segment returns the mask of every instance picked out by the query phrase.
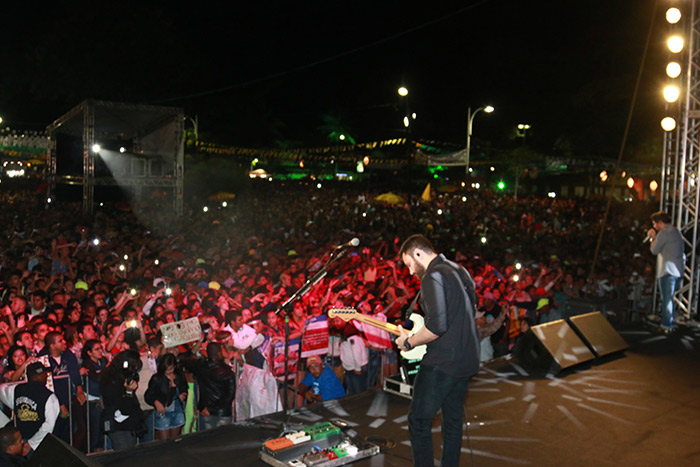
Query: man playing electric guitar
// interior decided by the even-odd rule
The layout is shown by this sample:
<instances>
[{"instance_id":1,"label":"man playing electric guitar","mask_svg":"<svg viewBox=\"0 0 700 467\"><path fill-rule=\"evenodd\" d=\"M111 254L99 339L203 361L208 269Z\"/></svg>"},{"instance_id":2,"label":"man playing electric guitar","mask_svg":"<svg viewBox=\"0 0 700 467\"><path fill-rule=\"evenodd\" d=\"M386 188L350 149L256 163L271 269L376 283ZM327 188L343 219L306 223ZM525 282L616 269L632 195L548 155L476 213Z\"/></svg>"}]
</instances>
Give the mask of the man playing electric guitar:
<instances>
[{"instance_id":1,"label":"man playing electric guitar","mask_svg":"<svg viewBox=\"0 0 700 467\"><path fill-rule=\"evenodd\" d=\"M413 235L406 240L400 250L400 257L411 273L421 279L421 305L425 315L425 326L408 338L403 332L395 341L399 349L408 350L418 345L427 344L427 349L414 383L412 400L409 412L409 426L414 464L421 467L434 465L432 438L432 422L438 411L442 408L442 430L443 436L442 467L458 466L462 443L462 429L464 406L469 380L479 370L479 339L474 317L476 302L473 280L466 269L438 254L428 239L420 235Z\"/></svg>"}]
</instances>

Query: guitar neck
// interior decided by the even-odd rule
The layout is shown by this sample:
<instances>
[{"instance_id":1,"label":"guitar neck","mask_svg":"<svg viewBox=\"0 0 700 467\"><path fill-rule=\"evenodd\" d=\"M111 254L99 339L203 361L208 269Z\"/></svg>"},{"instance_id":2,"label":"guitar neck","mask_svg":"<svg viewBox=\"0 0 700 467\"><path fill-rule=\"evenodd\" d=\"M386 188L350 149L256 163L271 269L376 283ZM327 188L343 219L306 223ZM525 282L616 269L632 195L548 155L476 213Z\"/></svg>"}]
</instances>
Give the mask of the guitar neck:
<instances>
[{"instance_id":1,"label":"guitar neck","mask_svg":"<svg viewBox=\"0 0 700 467\"><path fill-rule=\"evenodd\" d=\"M352 316L356 320L380 329L388 332L397 336L402 335L397 326L393 324L385 322L381 320L374 318L358 313Z\"/></svg>"}]
</instances>

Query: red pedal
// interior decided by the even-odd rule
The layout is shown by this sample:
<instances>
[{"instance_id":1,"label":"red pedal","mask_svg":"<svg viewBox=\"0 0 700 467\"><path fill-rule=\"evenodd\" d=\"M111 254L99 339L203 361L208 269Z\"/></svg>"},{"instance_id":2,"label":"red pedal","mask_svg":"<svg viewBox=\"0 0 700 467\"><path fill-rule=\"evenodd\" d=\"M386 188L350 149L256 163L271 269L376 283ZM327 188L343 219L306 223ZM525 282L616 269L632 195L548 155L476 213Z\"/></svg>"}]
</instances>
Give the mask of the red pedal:
<instances>
[{"instance_id":1,"label":"red pedal","mask_svg":"<svg viewBox=\"0 0 700 467\"><path fill-rule=\"evenodd\" d=\"M265 446L272 451L277 451L292 446L293 442L289 439L283 437L280 438L269 440L265 442Z\"/></svg>"}]
</instances>

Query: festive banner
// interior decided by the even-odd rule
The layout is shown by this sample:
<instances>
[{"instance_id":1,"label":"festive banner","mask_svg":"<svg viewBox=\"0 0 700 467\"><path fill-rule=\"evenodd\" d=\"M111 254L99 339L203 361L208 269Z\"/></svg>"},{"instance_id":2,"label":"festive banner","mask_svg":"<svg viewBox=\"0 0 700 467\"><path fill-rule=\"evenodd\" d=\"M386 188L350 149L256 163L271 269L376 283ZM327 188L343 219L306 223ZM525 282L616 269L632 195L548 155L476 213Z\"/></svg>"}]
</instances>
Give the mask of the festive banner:
<instances>
[{"instance_id":1,"label":"festive banner","mask_svg":"<svg viewBox=\"0 0 700 467\"><path fill-rule=\"evenodd\" d=\"M284 341L276 341L272 348L271 363L270 365L273 375L278 376L283 376L285 372L284 366L285 358L285 348ZM288 350L289 354L288 367L290 376L296 374L299 357L300 339L290 339Z\"/></svg>"},{"instance_id":2,"label":"festive banner","mask_svg":"<svg viewBox=\"0 0 700 467\"><path fill-rule=\"evenodd\" d=\"M320 316L307 320L303 336L301 357L304 358L315 355L324 355L328 353L329 330L327 316L325 315L320 315Z\"/></svg>"}]
</instances>

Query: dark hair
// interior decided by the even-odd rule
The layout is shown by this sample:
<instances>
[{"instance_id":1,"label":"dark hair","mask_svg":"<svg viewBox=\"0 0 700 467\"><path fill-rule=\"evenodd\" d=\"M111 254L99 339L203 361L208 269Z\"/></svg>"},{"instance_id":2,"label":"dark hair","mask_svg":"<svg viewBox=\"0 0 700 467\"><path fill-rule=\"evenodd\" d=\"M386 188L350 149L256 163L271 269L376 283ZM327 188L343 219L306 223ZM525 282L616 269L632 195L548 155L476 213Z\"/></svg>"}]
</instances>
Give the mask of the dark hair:
<instances>
[{"instance_id":1,"label":"dark hair","mask_svg":"<svg viewBox=\"0 0 700 467\"><path fill-rule=\"evenodd\" d=\"M162 337L158 336L153 336L155 337L151 337L147 340L147 344L149 348L153 348L158 347L163 344L162 339Z\"/></svg>"},{"instance_id":2,"label":"dark hair","mask_svg":"<svg viewBox=\"0 0 700 467\"><path fill-rule=\"evenodd\" d=\"M85 328L89 326L94 328L92 329L95 330L95 326L92 322L88 320L89 321L80 321L77 327L77 332L78 334L82 334L84 332Z\"/></svg>"},{"instance_id":3,"label":"dark hair","mask_svg":"<svg viewBox=\"0 0 700 467\"><path fill-rule=\"evenodd\" d=\"M210 342L207 346L206 351L207 349L207 355L209 360L215 360L217 357L222 351L222 346L220 343L214 342Z\"/></svg>"},{"instance_id":4,"label":"dark hair","mask_svg":"<svg viewBox=\"0 0 700 467\"><path fill-rule=\"evenodd\" d=\"M52 331L48 333L47 333L45 337L45 345L48 346L55 344L63 335L61 332L56 331Z\"/></svg>"},{"instance_id":5,"label":"dark hair","mask_svg":"<svg viewBox=\"0 0 700 467\"><path fill-rule=\"evenodd\" d=\"M117 354L109 365L105 369L100 376L100 389L104 393L102 388L108 385L115 385L122 387L127 378L135 373L137 373L141 370L142 364L139 353L134 350L126 350Z\"/></svg>"},{"instance_id":6,"label":"dark hair","mask_svg":"<svg viewBox=\"0 0 700 467\"><path fill-rule=\"evenodd\" d=\"M6 371L13 371L17 369L13 361L13 354L18 350L24 352L26 358L29 358L29 353L25 347L17 344L13 344L8 350L7 354L7 366Z\"/></svg>"},{"instance_id":7,"label":"dark hair","mask_svg":"<svg viewBox=\"0 0 700 467\"><path fill-rule=\"evenodd\" d=\"M402 245L399 253L399 257L405 254L407 255L411 255L415 249L419 249L423 251L436 254L437 253L431 242L424 236L419 234L415 234L406 239Z\"/></svg>"},{"instance_id":8,"label":"dark hair","mask_svg":"<svg viewBox=\"0 0 700 467\"><path fill-rule=\"evenodd\" d=\"M225 323L228 324L233 321L234 321L240 316L242 316L241 310L235 309L237 310L227 310L225 314Z\"/></svg>"},{"instance_id":9,"label":"dark hair","mask_svg":"<svg viewBox=\"0 0 700 467\"><path fill-rule=\"evenodd\" d=\"M32 297L39 297L43 299L46 299L47 297L46 292L40 289L36 289L38 290L34 290L31 294Z\"/></svg>"},{"instance_id":10,"label":"dark hair","mask_svg":"<svg viewBox=\"0 0 700 467\"><path fill-rule=\"evenodd\" d=\"M16 442L16 435L20 430L10 423L0 429L0 452L6 453L9 447Z\"/></svg>"},{"instance_id":11,"label":"dark hair","mask_svg":"<svg viewBox=\"0 0 700 467\"><path fill-rule=\"evenodd\" d=\"M669 214L664 211L658 211L651 214L650 218L652 222L658 222L658 221L662 222L666 224L671 224L672 220Z\"/></svg>"},{"instance_id":12,"label":"dark hair","mask_svg":"<svg viewBox=\"0 0 700 467\"><path fill-rule=\"evenodd\" d=\"M95 339L91 339L86 341L83 347L82 352L82 360L86 360L90 359L90 355L87 353L92 351L96 343L101 345L99 341Z\"/></svg>"},{"instance_id":13,"label":"dark hair","mask_svg":"<svg viewBox=\"0 0 700 467\"><path fill-rule=\"evenodd\" d=\"M166 355L162 355L158 363L157 370L157 374L163 375L167 369L167 368L171 366L175 366L177 373L177 359L174 354L169 353L164 354Z\"/></svg>"},{"instance_id":14,"label":"dark hair","mask_svg":"<svg viewBox=\"0 0 700 467\"><path fill-rule=\"evenodd\" d=\"M33 340L33 333L27 329L23 329L16 332L13 336L13 342L19 342L21 341L21 337L25 334L29 334L32 338Z\"/></svg>"}]
</instances>

